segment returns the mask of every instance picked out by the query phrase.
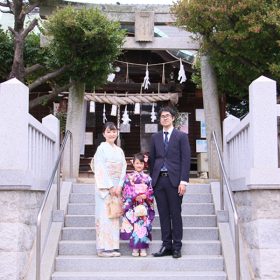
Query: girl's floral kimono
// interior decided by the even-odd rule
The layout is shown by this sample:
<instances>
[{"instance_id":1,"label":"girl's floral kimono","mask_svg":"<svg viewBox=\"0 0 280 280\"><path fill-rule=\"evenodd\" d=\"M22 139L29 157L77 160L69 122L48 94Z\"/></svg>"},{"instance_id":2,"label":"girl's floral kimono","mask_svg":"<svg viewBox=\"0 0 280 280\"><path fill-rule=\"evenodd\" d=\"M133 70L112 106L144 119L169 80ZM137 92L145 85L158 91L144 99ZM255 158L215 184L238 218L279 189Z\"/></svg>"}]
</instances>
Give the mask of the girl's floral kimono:
<instances>
[{"instance_id":1,"label":"girl's floral kimono","mask_svg":"<svg viewBox=\"0 0 280 280\"><path fill-rule=\"evenodd\" d=\"M126 160L122 149L116 145L112 145L106 142L102 142L99 146L94 156L93 164L93 168L95 175L95 212L96 234L96 243L97 251L107 251L119 249L119 240L120 222L119 218L108 218L106 203L109 196L109 188L114 187L123 186L123 184L126 172Z\"/></svg>"},{"instance_id":2,"label":"girl's floral kimono","mask_svg":"<svg viewBox=\"0 0 280 280\"><path fill-rule=\"evenodd\" d=\"M132 173L126 175L124 184L123 193L123 204L124 212L121 229L121 239L126 240L130 240L129 244L131 248L136 249L143 249L148 248L151 240L152 221L153 221L155 214L153 204L154 200L153 193L150 176L143 172L139 173L135 171ZM147 211L147 216L137 217L135 214L134 209L138 204L142 204L146 207ZM147 198L139 202L135 199L138 196L145 193L146 197Z\"/></svg>"}]
</instances>

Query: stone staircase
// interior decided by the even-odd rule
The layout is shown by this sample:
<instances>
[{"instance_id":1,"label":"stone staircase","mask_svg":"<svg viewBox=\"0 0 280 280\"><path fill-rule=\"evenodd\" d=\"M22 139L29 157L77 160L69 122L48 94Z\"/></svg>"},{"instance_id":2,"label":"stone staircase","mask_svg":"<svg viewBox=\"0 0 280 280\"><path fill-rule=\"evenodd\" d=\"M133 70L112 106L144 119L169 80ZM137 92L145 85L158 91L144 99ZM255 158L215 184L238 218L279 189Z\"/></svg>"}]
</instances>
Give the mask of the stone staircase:
<instances>
[{"instance_id":1,"label":"stone staircase","mask_svg":"<svg viewBox=\"0 0 280 280\"><path fill-rule=\"evenodd\" d=\"M179 259L174 259L170 257L155 258L149 254L146 258L140 257L136 258L131 256L131 250L128 248L127 241L121 241L121 250L122 256L118 258L100 258L96 256L94 218L94 185L88 184L74 184L65 218L65 226L62 230L61 239L59 243L58 255L55 261L54 272L52 276L52 280L118 280L141 279L150 280L154 279L199 280L226 280L227 276L225 272L224 263L217 225L217 219L210 189L210 185L204 184L190 185L184 198L182 208L184 229L183 234L183 244L182 251L183 257ZM150 246L150 252L157 252L161 245L161 238L159 222L159 218L157 214L153 226L153 240Z\"/></svg>"}]
</instances>

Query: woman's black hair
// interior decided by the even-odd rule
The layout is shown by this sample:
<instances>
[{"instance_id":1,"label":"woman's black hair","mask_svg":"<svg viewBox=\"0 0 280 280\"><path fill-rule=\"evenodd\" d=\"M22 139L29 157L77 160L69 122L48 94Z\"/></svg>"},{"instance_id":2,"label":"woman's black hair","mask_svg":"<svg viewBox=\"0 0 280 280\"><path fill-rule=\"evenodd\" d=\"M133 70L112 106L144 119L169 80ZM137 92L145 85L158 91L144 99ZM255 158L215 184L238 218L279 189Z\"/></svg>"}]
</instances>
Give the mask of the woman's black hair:
<instances>
[{"instance_id":1,"label":"woman's black hair","mask_svg":"<svg viewBox=\"0 0 280 280\"><path fill-rule=\"evenodd\" d=\"M117 129L116 125L112 122L106 122L103 126L102 133L104 133L107 128L110 130L117 130Z\"/></svg>"},{"instance_id":2,"label":"woman's black hair","mask_svg":"<svg viewBox=\"0 0 280 280\"><path fill-rule=\"evenodd\" d=\"M159 111L159 116L161 116L162 112L169 112L174 118L176 115L176 109L170 106L163 106L165 107L161 107Z\"/></svg>"},{"instance_id":3,"label":"woman's black hair","mask_svg":"<svg viewBox=\"0 0 280 280\"><path fill-rule=\"evenodd\" d=\"M133 164L137 159L141 162L144 163L144 154L140 152L141 153L137 153L133 155Z\"/></svg>"}]
</instances>

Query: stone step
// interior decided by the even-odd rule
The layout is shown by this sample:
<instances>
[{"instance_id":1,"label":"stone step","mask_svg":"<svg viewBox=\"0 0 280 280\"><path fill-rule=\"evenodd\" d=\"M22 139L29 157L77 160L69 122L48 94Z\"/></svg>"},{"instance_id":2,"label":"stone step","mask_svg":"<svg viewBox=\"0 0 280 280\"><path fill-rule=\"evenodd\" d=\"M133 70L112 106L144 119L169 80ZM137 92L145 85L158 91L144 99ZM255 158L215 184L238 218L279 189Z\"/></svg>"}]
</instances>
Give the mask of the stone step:
<instances>
[{"instance_id":1,"label":"stone step","mask_svg":"<svg viewBox=\"0 0 280 280\"><path fill-rule=\"evenodd\" d=\"M217 227L184 227L183 230L183 240L218 240L219 236ZM95 240L96 233L95 228L96 227L64 227L62 230L62 240ZM161 232L159 227L153 227L152 236L154 241L155 240L161 240Z\"/></svg>"},{"instance_id":2,"label":"stone step","mask_svg":"<svg viewBox=\"0 0 280 280\"><path fill-rule=\"evenodd\" d=\"M215 210L214 205L213 203L183 203L182 206L182 213L186 214L187 215L211 215L215 214ZM69 203L68 206L68 214L71 215L93 215L95 212L95 204L91 203Z\"/></svg>"},{"instance_id":3,"label":"stone step","mask_svg":"<svg viewBox=\"0 0 280 280\"><path fill-rule=\"evenodd\" d=\"M183 224L184 226L193 227L213 227L217 226L217 220L216 215L182 215ZM65 226L68 227L91 227L95 226L95 216L93 215L66 215L65 218ZM159 217L157 214L154 221L153 222L153 226L160 226Z\"/></svg>"},{"instance_id":4,"label":"stone step","mask_svg":"<svg viewBox=\"0 0 280 280\"><path fill-rule=\"evenodd\" d=\"M183 241L182 248L182 255L221 255L221 243L217 240L213 241L209 240L207 241ZM96 255L96 241L85 241L63 240L59 242L59 255ZM128 241L120 241L120 250L123 255L131 255L132 250L129 246ZM157 240L158 241L152 241L148 250L149 254L156 252L160 249L162 242Z\"/></svg>"},{"instance_id":5,"label":"stone step","mask_svg":"<svg viewBox=\"0 0 280 280\"><path fill-rule=\"evenodd\" d=\"M52 277L52 280L132 280L130 279L137 280L173 280L171 279L178 280L226 280L227 278L225 272L221 271L168 271L160 272L162 271L152 272L148 272L148 273L140 271L135 271L133 272L55 272Z\"/></svg>"},{"instance_id":6,"label":"stone step","mask_svg":"<svg viewBox=\"0 0 280 280\"><path fill-rule=\"evenodd\" d=\"M118 258L106 258L106 261L102 258L95 256L57 256L55 264L55 270L60 271L77 272L81 271L94 272L109 272L107 271L126 272L143 271L147 272L154 271L188 271L201 271L205 270L214 271L223 271L224 267L223 256L188 255L190 256L181 256L183 258L175 259L170 256L162 258L155 258L152 256L148 256L144 258L137 258L130 256L122 256Z\"/></svg>"},{"instance_id":7,"label":"stone step","mask_svg":"<svg viewBox=\"0 0 280 280\"><path fill-rule=\"evenodd\" d=\"M212 194L210 193L190 193L184 195L183 200L184 203L212 203ZM71 193L69 202L72 203L94 203L95 199L94 196L96 196L92 193Z\"/></svg>"},{"instance_id":8,"label":"stone step","mask_svg":"<svg viewBox=\"0 0 280 280\"><path fill-rule=\"evenodd\" d=\"M187 186L186 193L210 193L211 191L210 185L208 184L191 184ZM74 184L73 187L72 192L75 193L94 193L95 187L93 184Z\"/></svg>"}]
</instances>

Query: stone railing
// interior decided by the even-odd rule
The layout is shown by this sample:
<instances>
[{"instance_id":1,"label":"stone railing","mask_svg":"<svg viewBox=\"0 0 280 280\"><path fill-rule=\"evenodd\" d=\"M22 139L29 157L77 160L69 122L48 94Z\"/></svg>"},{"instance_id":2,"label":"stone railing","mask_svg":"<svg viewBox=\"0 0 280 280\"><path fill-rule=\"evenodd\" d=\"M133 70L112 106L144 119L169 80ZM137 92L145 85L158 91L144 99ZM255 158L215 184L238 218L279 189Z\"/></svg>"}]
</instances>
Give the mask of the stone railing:
<instances>
[{"instance_id":1,"label":"stone railing","mask_svg":"<svg viewBox=\"0 0 280 280\"><path fill-rule=\"evenodd\" d=\"M34 239L36 232L36 220L48 182L50 178L58 152L59 146L59 121L52 114L44 118L41 123L28 113L29 103L29 88L16 79L12 79L0 84L0 201L0 210L1 214L0 223L0 268L0 279L11 280L23 280L32 259L30 252L34 243ZM47 210L44 214L44 222L42 230L42 238L45 243L52 220L52 210L55 206L57 201L51 201ZM53 192L56 193L55 187Z\"/></svg>"},{"instance_id":2,"label":"stone railing","mask_svg":"<svg viewBox=\"0 0 280 280\"><path fill-rule=\"evenodd\" d=\"M224 142L223 146L224 154L224 159L231 186L233 190L244 190L251 189L251 186L262 185L267 185L269 189L274 185L278 187L280 180L280 170L278 167L278 141L277 118L280 114L280 106L276 104L276 82L261 75L257 80L253 81L249 88L249 113L244 119L240 120L232 116L227 117L224 121L223 127L224 135Z\"/></svg>"},{"instance_id":3,"label":"stone railing","mask_svg":"<svg viewBox=\"0 0 280 280\"><path fill-rule=\"evenodd\" d=\"M224 121L223 138L224 160L230 185L233 192L238 214L240 227L240 248L241 280L256 279L262 280L271 279L280 279L280 235L279 231L280 223L280 180L278 132L277 120L280 115L280 105L277 105L276 94L276 82L262 76L252 82L249 88L249 112L245 118L241 120L232 116L227 117ZM229 221L234 237L233 224L233 214L229 205L229 199L225 196L225 207L229 212Z\"/></svg>"},{"instance_id":4,"label":"stone railing","mask_svg":"<svg viewBox=\"0 0 280 280\"><path fill-rule=\"evenodd\" d=\"M59 121L52 114L44 118L41 123L28 113L29 101L29 91L27 87L16 79L12 79L1 84L0 91L0 176L0 189L9 189L9 187L21 189L44 190L47 186L47 182L51 174L54 162L58 153L59 143Z\"/></svg>"}]
</instances>

